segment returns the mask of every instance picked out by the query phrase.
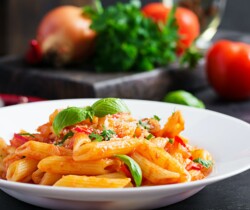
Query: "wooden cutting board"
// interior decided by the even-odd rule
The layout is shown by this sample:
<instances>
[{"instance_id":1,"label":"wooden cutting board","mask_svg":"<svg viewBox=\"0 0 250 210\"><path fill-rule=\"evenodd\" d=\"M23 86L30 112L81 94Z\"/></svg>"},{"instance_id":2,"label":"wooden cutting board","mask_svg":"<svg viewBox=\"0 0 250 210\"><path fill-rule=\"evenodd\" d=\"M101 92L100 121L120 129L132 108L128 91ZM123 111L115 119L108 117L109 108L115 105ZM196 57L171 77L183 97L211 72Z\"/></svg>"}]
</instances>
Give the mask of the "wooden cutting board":
<instances>
[{"instance_id":1,"label":"wooden cutting board","mask_svg":"<svg viewBox=\"0 0 250 210\"><path fill-rule=\"evenodd\" d=\"M184 89L192 92L194 90L207 86L206 75L205 75L202 62L195 70L185 69L181 69L175 65L167 68L159 68L149 72L129 73L97 73L87 69L84 70L80 68L55 69L50 67L33 67L26 65L21 56L8 56L0 59L0 93L10 93L40 97L48 99L75 98L94 98L113 97L139 99L156 100L161 100L168 91L175 89Z\"/></svg>"}]
</instances>

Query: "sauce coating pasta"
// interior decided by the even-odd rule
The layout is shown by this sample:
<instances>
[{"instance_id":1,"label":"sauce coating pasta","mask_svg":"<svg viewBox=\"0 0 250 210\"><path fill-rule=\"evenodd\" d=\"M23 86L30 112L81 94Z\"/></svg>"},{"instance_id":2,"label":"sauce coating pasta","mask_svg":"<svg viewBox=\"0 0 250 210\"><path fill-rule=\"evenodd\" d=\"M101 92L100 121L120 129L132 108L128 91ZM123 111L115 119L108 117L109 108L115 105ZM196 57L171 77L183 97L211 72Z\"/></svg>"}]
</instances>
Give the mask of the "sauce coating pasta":
<instances>
[{"instance_id":1,"label":"sauce coating pasta","mask_svg":"<svg viewBox=\"0 0 250 210\"><path fill-rule=\"evenodd\" d=\"M129 112L118 112L114 114L107 114L103 117L94 116L80 121L71 125L64 126L57 134L54 130L53 124L56 117L62 110L59 109L50 114L48 122L38 127L36 133L29 133L23 130L14 134L9 146L0 138L0 178L12 181L43 185L85 188L117 188L141 186L163 185L193 181L203 179L211 173L213 166L213 162L211 154L206 150L189 144L188 139L180 134L184 130L185 124L181 111L176 111L168 118L163 126L161 126L159 117L155 116L149 118L137 119Z\"/></svg>"}]
</instances>

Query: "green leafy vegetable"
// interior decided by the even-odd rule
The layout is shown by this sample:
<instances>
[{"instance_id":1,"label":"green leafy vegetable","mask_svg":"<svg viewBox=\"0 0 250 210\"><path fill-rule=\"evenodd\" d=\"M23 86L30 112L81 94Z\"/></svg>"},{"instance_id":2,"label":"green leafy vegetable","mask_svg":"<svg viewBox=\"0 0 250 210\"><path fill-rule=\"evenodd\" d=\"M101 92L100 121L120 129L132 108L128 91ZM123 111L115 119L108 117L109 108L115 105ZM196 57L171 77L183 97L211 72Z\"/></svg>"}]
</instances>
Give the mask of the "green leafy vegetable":
<instances>
[{"instance_id":1,"label":"green leafy vegetable","mask_svg":"<svg viewBox=\"0 0 250 210\"><path fill-rule=\"evenodd\" d=\"M157 24L149 18L147 18L142 14L140 1L136 0L133 0L128 3L123 3L119 2L102 10L99 9L95 11L89 8L84 9L85 14L89 15L92 20L91 28L96 31L98 35L95 46L96 48L94 56L95 69L100 72L111 71L131 71L135 70L140 71L148 71L160 66L164 66L176 60L176 46L178 38L178 29L174 15L174 11L170 13L167 24L161 23Z\"/></svg>"},{"instance_id":2,"label":"green leafy vegetable","mask_svg":"<svg viewBox=\"0 0 250 210\"><path fill-rule=\"evenodd\" d=\"M172 144L174 143L174 140L171 138L169 138L169 143Z\"/></svg>"},{"instance_id":3,"label":"green leafy vegetable","mask_svg":"<svg viewBox=\"0 0 250 210\"><path fill-rule=\"evenodd\" d=\"M89 135L89 138L94 141L101 142L103 139L104 138L100 135L93 132Z\"/></svg>"},{"instance_id":4,"label":"green leafy vegetable","mask_svg":"<svg viewBox=\"0 0 250 210\"><path fill-rule=\"evenodd\" d=\"M177 90L175 91L170 92L164 97L164 101L167 102L172 103L181 104L194 107L201 108L205 108L205 106L203 102L190 93L186 91L182 90Z\"/></svg>"},{"instance_id":5,"label":"green leafy vegetable","mask_svg":"<svg viewBox=\"0 0 250 210\"><path fill-rule=\"evenodd\" d=\"M129 113L131 113L130 112L127 106L121 99L117 98L104 98L99 100L92 105L92 108L95 114L95 116L100 117L102 117L108 114L115 114L120 112Z\"/></svg>"},{"instance_id":6,"label":"green leafy vegetable","mask_svg":"<svg viewBox=\"0 0 250 210\"><path fill-rule=\"evenodd\" d=\"M206 168L210 168L213 164L214 163L210 160L205 160L201 158L196 158L198 159L195 159L192 161L198 163L202 165Z\"/></svg>"},{"instance_id":7,"label":"green leafy vegetable","mask_svg":"<svg viewBox=\"0 0 250 210\"><path fill-rule=\"evenodd\" d=\"M138 124L143 128L149 130L150 126L147 122L144 122L141 120L140 119Z\"/></svg>"},{"instance_id":8,"label":"green leafy vegetable","mask_svg":"<svg viewBox=\"0 0 250 210\"><path fill-rule=\"evenodd\" d=\"M59 112L55 118L53 122L53 128L56 135L58 135L62 129L68 126L73 125L82 121L88 118L91 119L92 119L94 115L93 111L91 107L86 107L82 108L78 107L69 107Z\"/></svg>"},{"instance_id":9,"label":"green leafy vegetable","mask_svg":"<svg viewBox=\"0 0 250 210\"><path fill-rule=\"evenodd\" d=\"M92 132L89 136L89 138L92 140L97 141L99 142L104 140L105 141L109 141L113 136L113 135L117 134L112 130L103 128L105 129L99 134Z\"/></svg>"},{"instance_id":10,"label":"green leafy vegetable","mask_svg":"<svg viewBox=\"0 0 250 210\"><path fill-rule=\"evenodd\" d=\"M33 134L29 133L19 133L19 135L24 136L28 136L35 137Z\"/></svg>"},{"instance_id":11,"label":"green leafy vegetable","mask_svg":"<svg viewBox=\"0 0 250 210\"><path fill-rule=\"evenodd\" d=\"M191 46L191 47L186 49L184 53L181 57L180 59L180 63L182 66L186 66L191 69L194 69L197 65L199 61L203 56L195 46Z\"/></svg>"},{"instance_id":12,"label":"green leafy vegetable","mask_svg":"<svg viewBox=\"0 0 250 210\"><path fill-rule=\"evenodd\" d=\"M162 120L156 115L154 115L153 118L158 121Z\"/></svg>"},{"instance_id":13,"label":"green leafy vegetable","mask_svg":"<svg viewBox=\"0 0 250 210\"><path fill-rule=\"evenodd\" d=\"M128 108L124 102L121 99L117 98L105 98L97 101L91 106L83 107L85 108L79 107L70 107L63 110L58 113L53 122L53 128L56 135L59 135L60 131L64 128L78 123L84 120L89 119L92 121L93 117L95 116L99 117L103 117L108 114L114 114L122 112L128 113L130 112Z\"/></svg>"},{"instance_id":14,"label":"green leafy vegetable","mask_svg":"<svg viewBox=\"0 0 250 210\"><path fill-rule=\"evenodd\" d=\"M60 146L62 146L66 140L74 135L75 134L71 131L69 131L63 138L60 142L55 143L55 145Z\"/></svg>"},{"instance_id":15,"label":"green leafy vegetable","mask_svg":"<svg viewBox=\"0 0 250 210\"><path fill-rule=\"evenodd\" d=\"M128 167L135 183L137 187L141 185L142 179L142 172L140 166L130 157L126 155L116 155L114 156L122 160Z\"/></svg>"},{"instance_id":16,"label":"green leafy vegetable","mask_svg":"<svg viewBox=\"0 0 250 210\"><path fill-rule=\"evenodd\" d=\"M146 138L148 140L149 140L155 136L153 134L149 134Z\"/></svg>"}]
</instances>

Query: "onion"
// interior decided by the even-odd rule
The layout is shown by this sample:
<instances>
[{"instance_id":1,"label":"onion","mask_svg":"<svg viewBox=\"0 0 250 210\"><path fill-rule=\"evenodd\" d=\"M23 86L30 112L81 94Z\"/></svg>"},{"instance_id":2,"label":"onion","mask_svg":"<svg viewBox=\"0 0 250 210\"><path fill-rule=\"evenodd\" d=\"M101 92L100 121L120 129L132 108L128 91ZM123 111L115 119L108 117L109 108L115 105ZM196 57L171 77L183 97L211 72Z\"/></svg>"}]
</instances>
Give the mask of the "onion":
<instances>
[{"instance_id":1,"label":"onion","mask_svg":"<svg viewBox=\"0 0 250 210\"><path fill-rule=\"evenodd\" d=\"M45 15L39 25L36 38L39 44L42 51L43 59L57 66L62 66L71 63L77 62L81 62L87 58L91 54L93 47L96 35L95 31L91 30L90 26L92 22L90 18L84 16L83 11L80 7L72 6L61 6L54 9Z\"/></svg>"}]
</instances>

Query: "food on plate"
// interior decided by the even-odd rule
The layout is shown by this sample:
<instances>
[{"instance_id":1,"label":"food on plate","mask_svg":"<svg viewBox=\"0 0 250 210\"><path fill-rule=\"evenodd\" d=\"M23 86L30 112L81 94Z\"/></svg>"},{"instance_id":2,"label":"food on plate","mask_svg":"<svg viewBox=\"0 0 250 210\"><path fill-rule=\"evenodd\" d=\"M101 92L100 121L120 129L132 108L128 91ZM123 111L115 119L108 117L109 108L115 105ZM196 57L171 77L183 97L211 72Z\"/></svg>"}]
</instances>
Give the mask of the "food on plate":
<instances>
[{"instance_id":1,"label":"food on plate","mask_svg":"<svg viewBox=\"0 0 250 210\"><path fill-rule=\"evenodd\" d=\"M196 38L199 36L200 32L200 27L199 20L196 14L190 10L186 8L181 7L177 7L176 9L175 16L177 23L179 36L180 38L178 42L178 50L180 53L191 46ZM165 23L169 17L169 14L172 8L168 7L166 7L163 3L159 2L155 2L145 5L142 9L142 11L145 16L148 17L152 18L154 21L159 22Z\"/></svg>"},{"instance_id":2,"label":"food on plate","mask_svg":"<svg viewBox=\"0 0 250 210\"><path fill-rule=\"evenodd\" d=\"M93 22L85 15L80 7L72 6L66 6L58 7L48 12L42 19L38 26L36 39L41 50L42 55L43 59L47 60L55 65L60 65L60 66L74 62L81 62L89 56L93 50L93 46L96 34L89 26Z\"/></svg>"},{"instance_id":3,"label":"food on plate","mask_svg":"<svg viewBox=\"0 0 250 210\"><path fill-rule=\"evenodd\" d=\"M205 107L204 103L192 94L191 93L184 90L174 90L176 91L171 91L167 93L163 100L166 102L180 104L194 107L199 108L205 108Z\"/></svg>"},{"instance_id":4,"label":"food on plate","mask_svg":"<svg viewBox=\"0 0 250 210\"><path fill-rule=\"evenodd\" d=\"M184 129L185 123L181 111L177 110L173 112L162 126L161 119L152 113L150 117L146 116L140 120L133 117L125 103L121 99L113 98L107 98L96 101L92 106L78 107L69 107L62 109L56 109L49 117L49 121L37 127L37 132L32 133L22 130L13 136L8 146L2 139L0 143L0 178L11 181L44 185L85 188L117 188L162 185L188 182L203 179L211 173L213 166L213 160L208 151L189 144L187 138L180 134Z\"/></svg>"},{"instance_id":5,"label":"food on plate","mask_svg":"<svg viewBox=\"0 0 250 210\"><path fill-rule=\"evenodd\" d=\"M242 100L250 98L250 45L240 42L235 42L227 40L219 40L211 46L207 53L206 60L206 71L208 79L211 85L218 94L220 96L226 99L235 100Z\"/></svg>"}]
</instances>

